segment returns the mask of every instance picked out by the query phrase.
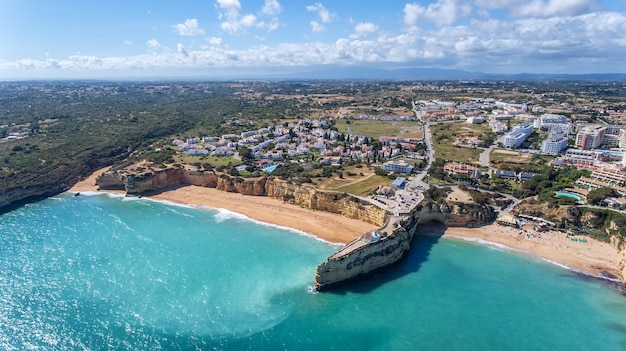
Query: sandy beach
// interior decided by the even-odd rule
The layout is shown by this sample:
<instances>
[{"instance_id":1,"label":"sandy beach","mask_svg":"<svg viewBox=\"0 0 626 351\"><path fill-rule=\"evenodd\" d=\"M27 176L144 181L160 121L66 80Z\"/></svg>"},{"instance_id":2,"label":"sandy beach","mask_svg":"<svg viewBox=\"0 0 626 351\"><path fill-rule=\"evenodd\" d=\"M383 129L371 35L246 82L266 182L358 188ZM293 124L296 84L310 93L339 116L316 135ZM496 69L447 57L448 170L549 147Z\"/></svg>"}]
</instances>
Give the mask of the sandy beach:
<instances>
[{"instance_id":1,"label":"sandy beach","mask_svg":"<svg viewBox=\"0 0 626 351\"><path fill-rule=\"evenodd\" d=\"M194 186L184 186L149 197L151 198L185 204L221 208L240 213L256 220L296 229L314 235L331 243L348 243L362 234L375 229L374 225L325 212L315 211L284 203L276 199L259 196L246 196L236 193L230 193L210 188ZM530 255L570 267L576 270L598 276L620 277L618 266L620 258L618 252L608 244L586 237L587 242L573 241L563 233L553 231L541 233L541 237L535 235L528 237L527 233L514 228L502 226L496 223L476 228L452 228L430 223L422 227L421 232L426 235L439 234L449 238L475 241L480 240L503 245L523 255ZM98 191L95 180L99 174L105 172L108 168L96 172L70 189L70 192Z\"/></svg>"},{"instance_id":2,"label":"sandy beach","mask_svg":"<svg viewBox=\"0 0 626 351\"><path fill-rule=\"evenodd\" d=\"M246 196L236 193L230 193L211 188L195 186L183 186L148 197L155 199L190 205L205 206L213 208L222 208L245 215L255 220L295 229L311 234L328 242L345 244L353 240L366 232L374 230L377 226L357 220L347 218L340 215L320 211L316 211L285 203L280 200L262 196ZM105 168L96 172L70 189L69 192L77 192L98 191L95 181L97 177L109 168Z\"/></svg>"},{"instance_id":3,"label":"sandy beach","mask_svg":"<svg viewBox=\"0 0 626 351\"><path fill-rule=\"evenodd\" d=\"M600 277L606 277L618 279L621 275L618 265L620 260L619 252L609 244L584 236L576 236L568 238L566 234L556 231L549 231L526 236L531 233L493 223L477 228L446 227L438 224L429 224L420 229L423 235L430 235L437 233L443 233L443 237L461 240L481 241L503 245L518 254L536 257L566 266L577 271ZM574 241L570 238L583 239L587 242Z\"/></svg>"}]
</instances>

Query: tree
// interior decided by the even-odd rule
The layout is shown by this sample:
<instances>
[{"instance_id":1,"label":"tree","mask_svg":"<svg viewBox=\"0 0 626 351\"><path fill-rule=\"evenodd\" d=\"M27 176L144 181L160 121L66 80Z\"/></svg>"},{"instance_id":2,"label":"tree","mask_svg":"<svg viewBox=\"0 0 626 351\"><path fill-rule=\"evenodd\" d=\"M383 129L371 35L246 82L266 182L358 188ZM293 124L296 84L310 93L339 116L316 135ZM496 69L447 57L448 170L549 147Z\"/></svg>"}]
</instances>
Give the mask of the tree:
<instances>
[{"instance_id":1,"label":"tree","mask_svg":"<svg viewBox=\"0 0 626 351\"><path fill-rule=\"evenodd\" d=\"M612 189L607 187L602 187L604 188L595 189L589 192L587 196L587 201L591 204L598 205L602 203L607 197L613 197L617 195L615 190Z\"/></svg>"},{"instance_id":2,"label":"tree","mask_svg":"<svg viewBox=\"0 0 626 351\"><path fill-rule=\"evenodd\" d=\"M254 156L249 148L245 147L241 147L238 151L239 154L243 161L248 160L254 159Z\"/></svg>"}]
</instances>

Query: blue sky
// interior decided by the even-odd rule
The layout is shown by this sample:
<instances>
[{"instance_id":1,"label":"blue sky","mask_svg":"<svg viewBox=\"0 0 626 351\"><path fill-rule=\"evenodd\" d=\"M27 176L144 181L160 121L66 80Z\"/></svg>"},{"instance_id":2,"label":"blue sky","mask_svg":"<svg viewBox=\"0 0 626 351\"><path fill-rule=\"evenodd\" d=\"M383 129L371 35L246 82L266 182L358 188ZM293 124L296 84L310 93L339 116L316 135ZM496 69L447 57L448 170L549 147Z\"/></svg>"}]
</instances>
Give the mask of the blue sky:
<instances>
[{"instance_id":1,"label":"blue sky","mask_svg":"<svg viewBox=\"0 0 626 351\"><path fill-rule=\"evenodd\" d=\"M383 68L430 67L499 73L626 73L626 0L470 0L364 1L342 0L327 1L277 0L185 0L169 1L1 0L0 6L0 79L136 77L149 76L207 76L241 72L268 72L303 71L313 67L371 66Z\"/></svg>"}]
</instances>

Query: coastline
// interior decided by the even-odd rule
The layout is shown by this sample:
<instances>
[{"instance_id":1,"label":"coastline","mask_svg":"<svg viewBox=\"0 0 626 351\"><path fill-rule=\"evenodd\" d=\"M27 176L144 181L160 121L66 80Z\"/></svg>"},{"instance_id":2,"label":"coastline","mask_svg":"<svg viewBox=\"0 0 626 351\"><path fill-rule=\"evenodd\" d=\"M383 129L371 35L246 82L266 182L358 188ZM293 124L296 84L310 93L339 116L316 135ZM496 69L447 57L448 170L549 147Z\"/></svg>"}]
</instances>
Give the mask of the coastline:
<instances>
[{"instance_id":1,"label":"coastline","mask_svg":"<svg viewBox=\"0 0 626 351\"><path fill-rule=\"evenodd\" d=\"M524 232L514 228L502 226L494 223L476 228L448 227L435 223L431 223L420 226L420 235L439 235L445 238L477 242L487 245L499 246L516 253L535 257L593 276L618 280L621 275L618 265L620 259L619 252L606 243L585 236L586 242L572 241L562 233L552 231L541 233L541 239L537 236L527 237ZM367 232L378 228L374 225L327 212L315 211L284 203L280 200L261 196L249 196L221 191L216 189L189 185L180 187L147 197L153 199L183 204L225 209L245 215L255 220L294 229L314 235L318 238L331 243L346 244ZM71 188L67 192L98 192L95 179L109 167L97 171ZM106 190L101 193L125 193L122 191L112 191Z\"/></svg>"},{"instance_id":2,"label":"coastline","mask_svg":"<svg viewBox=\"0 0 626 351\"><path fill-rule=\"evenodd\" d=\"M363 234L378 228L374 225L337 214L307 209L294 205L285 203L280 200L263 196L248 196L237 193L230 193L211 188L189 185L164 191L158 194L145 197L152 199L188 205L202 206L217 209L221 208L244 215L258 221L284 227L292 228L312 235L322 240L335 244L346 244ZM84 180L79 182L67 191L73 193L82 192L125 193L122 191L98 190L95 181L97 177L110 168L105 168L95 172Z\"/></svg>"},{"instance_id":3,"label":"coastline","mask_svg":"<svg viewBox=\"0 0 626 351\"><path fill-rule=\"evenodd\" d=\"M527 237L523 230L504 226L494 223L476 228L446 227L440 224L430 223L420 228L420 235L434 235L431 233L442 233L444 238L474 242L485 245L491 246L518 254L538 258L574 271L595 277L618 282L621 273L618 267L620 256L617 250L607 243L588 237L578 236L582 238L586 238L587 242L572 241L566 234L555 231L549 231L541 233L541 237L535 236Z\"/></svg>"}]
</instances>

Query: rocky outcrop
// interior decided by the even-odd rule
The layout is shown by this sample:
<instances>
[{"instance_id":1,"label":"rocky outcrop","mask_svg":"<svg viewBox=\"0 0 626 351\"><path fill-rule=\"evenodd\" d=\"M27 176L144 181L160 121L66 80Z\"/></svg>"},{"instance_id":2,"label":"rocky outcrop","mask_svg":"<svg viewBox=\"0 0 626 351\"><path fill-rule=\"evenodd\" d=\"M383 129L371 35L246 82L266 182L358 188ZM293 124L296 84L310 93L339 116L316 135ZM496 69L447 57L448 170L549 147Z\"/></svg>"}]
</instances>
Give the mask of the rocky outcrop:
<instances>
[{"instance_id":1,"label":"rocky outcrop","mask_svg":"<svg viewBox=\"0 0 626 351\"><path fill-rule=\"evenodd\" d=\"M327 290L331 288L387 268L398 262L409 251L411 242L417 228L419 215L401 221L391 235L384 235L376 240L369 240L362 237L357 239L338 252L332 255L325 261L319 264L316 268L314 286L317 291Z\"/></svg>"},{"instance_id":2,"label":"rocky outcrop","mask_svg":"<svg viewBox=\"0 0 626 351\"><path fill-rule=\"evenodd\" d=\"M43 185L28 187L22 187L10 189L0 193L0 214L4 211L9 210L15 206L33 201L39 200L48 197L53 196L65 190L65 185L62 184L58 185Z\"/></svg>"},{"instance_id":3,"label":"rocky outcrop","mask_svg":"<svg viewBox=\"0 0 626 351\"><path fill-rule=\"evenodd\" d=\"M452 227L477 227L495 220L496 214L492 207L488 206L471 203L438 203L430 201L426 201L422 204L423 208L419 219L419 223L437 222Z\"/></svg>"},{"instance_id":4,"label":"rocky outcrop","mask_svg":"<svg viewBox=\"0 0 626 351\"><path fill-rule=\"evenodd\" d=\"M316 290L325 290L337 285L353 280L391 266L399 261L409 250L412 239L420 224L436 221L449 226L464 226L473 227L492 222L496 216L494 210L488 205L452 203L452 204L428 202L413 210L407 218L399 220L396 224L391 224L393 231L387 235L383 234L378 240L371 240L360 238L352 242L317 266L315 276L314 283Z\"/></svg>"}]
</instances>

